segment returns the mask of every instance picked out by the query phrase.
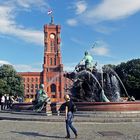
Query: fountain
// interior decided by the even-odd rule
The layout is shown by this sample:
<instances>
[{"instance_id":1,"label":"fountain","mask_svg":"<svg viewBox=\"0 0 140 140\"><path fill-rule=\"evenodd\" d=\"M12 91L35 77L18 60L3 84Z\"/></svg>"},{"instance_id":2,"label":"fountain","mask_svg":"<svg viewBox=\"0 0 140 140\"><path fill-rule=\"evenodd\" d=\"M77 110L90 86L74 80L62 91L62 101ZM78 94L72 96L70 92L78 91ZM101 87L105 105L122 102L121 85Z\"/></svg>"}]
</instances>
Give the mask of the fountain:
<instances>
[{"instance_id":1,"label":"fountain","mask_svg":"<svg viewBox=\"0 0 140 140\"><path fill-rule=\"evenodd\" d=\"M73 82L73 84L69 90L70 90L72 100L75 102L79 111L140 111L140 102L138 101L133 101L135 100L134 98L129 96L125 87L123 83L117 74L113 69L108 66L104 66L103 68L99 69L96 68L96 65L91 68L86 68L86 66L82 64L78 64L75 68L74 72L65 73L64 76L67 78L71 79ZM120 96L122 91L121 91L120 87L122 87L125 93L127 100Z\"/></svg>"},{"instance_id":2,"label":"fountain","mask_svg":"<svg viewBox=\"0 0 140 140\"><path fill-rule=\"evenodd\" d=\"M13 103L12 108L12 110L16 111L20 111L23 110L21 111L25 110L23 111L28 110L34 110L34 112L42 112L40 111L46 112L48 110L49 110L48 112L50 112L52 110L56 110L56 105L54 104L57 104L53 102L52 104L51 101L52 103L51 99L52 100L51 98L46 98L48 97L44 94L41 98L42 98L42 104L41 101L38 105L38 99L35 99L31 102L25 102L17 103ZM62 74L58 74L56 75L50 80L49 81L46 87L47 88L53 83L57 80L56 79ZM40 90L37 90L38 93ZM42 83L41 85L43 85ZM36 94L37 96L37 93Z\"/></svg>"}]
</instances>

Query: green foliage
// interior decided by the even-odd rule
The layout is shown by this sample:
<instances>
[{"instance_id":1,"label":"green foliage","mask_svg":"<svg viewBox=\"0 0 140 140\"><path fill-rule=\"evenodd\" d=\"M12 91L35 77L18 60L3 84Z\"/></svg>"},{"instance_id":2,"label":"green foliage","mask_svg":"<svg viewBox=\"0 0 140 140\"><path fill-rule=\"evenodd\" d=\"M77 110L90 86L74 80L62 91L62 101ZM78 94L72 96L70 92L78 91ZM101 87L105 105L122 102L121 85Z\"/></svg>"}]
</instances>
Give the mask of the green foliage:
<instances>
[{"instance_id":1,"label":"green foliage","mask_svg":"<svg viewBox=\"0 0 140 140\"><path fill-rule=\"evenodd\" d=\"M110 64L106 64L108 65L104 65L103 68L108 67L114 70L116 67L117 66Z\"/></svg>"},{"instance_id":2,"label":"green foliage","mask_svg":"<svg viewBox=\"0 0 140 140\"><path fill-rule=\"evenodd\" d=\"M7 94L14 95L23 96L24 91L22 77L18 75L14 68L12 67L14 66L8 65L3 65L1 66L0 67L0 92L1 96L3 94Z\"/></svg>"},{"instance_id":3,"label":"green foliage","mask_svg":"<svg viewBox=\"0 0 140 140\"><path fill-rule=\"evenodd\" d=\"M135 97L140 99L140 59L134 59L125 63L121 63L120 65L116 66L115 70L118 74L125 86L129 94L129 95L133 95Z\"/></svg>"}]
</instances>

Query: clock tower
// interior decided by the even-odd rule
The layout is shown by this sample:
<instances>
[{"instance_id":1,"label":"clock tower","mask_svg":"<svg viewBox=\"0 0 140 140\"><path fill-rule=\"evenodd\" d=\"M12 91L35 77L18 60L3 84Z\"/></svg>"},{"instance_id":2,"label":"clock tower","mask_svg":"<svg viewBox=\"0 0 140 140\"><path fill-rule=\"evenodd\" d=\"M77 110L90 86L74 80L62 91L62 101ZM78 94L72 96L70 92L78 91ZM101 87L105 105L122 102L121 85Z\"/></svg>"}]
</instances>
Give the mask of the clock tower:
<instances>
[{"instance_id":1,"label":"clock tower","mask_svg":"<svg viewBox=\"0 0 140 140\"><path fill-rule=\"evenodd\" d=\"M55 25L53 21L53 17L51 17L51 23L49 24L45 24L44 27L44 56L43 71L42 83L44 84L45 88L46 91L51 98L53 102L62 101L63 99L64 94L63 71L63 65L61 60L60 43L61 42L60 37L60 29L61 29L60 25Z\"/></svg>"}]
</instances>

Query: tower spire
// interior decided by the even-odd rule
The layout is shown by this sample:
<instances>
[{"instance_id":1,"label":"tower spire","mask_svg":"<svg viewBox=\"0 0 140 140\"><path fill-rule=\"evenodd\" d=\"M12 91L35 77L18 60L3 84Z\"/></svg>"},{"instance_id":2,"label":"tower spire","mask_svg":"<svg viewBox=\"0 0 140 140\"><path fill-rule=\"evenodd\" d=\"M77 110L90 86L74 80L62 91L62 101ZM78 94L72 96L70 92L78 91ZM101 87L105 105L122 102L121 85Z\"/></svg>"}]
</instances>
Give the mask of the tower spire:
<instances>
[{"instance_id":1,"label":"tower spire","mask_svg":"<svg viewBox=\"0 0 140 140\"><path fill-rule=\"evenodd\" d=\"M51 20L50 25L53 25L54 23L54 17L55 16L51 15Z\"/></svg>"},{"instance_id":2,"label":"tower spire","mask_svg":"<svg viewBox=\"0 0 140 140\"><path fill-rule=\"evenodd\" d=\"M50 10L49 9L48 14L51 18L51 20L50 25L54 25L54 18L52 10Z\"/></svg>"}]
</instances>

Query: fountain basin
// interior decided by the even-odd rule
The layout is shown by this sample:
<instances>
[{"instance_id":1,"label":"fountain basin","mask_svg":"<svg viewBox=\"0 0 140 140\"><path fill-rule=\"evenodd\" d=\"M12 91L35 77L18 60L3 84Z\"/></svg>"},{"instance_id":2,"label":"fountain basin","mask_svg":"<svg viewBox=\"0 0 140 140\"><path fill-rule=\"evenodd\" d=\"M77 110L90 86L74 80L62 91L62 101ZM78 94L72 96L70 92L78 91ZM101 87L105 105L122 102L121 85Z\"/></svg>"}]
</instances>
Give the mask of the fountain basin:
<instances>
[{"instance_id":1,"label":"fountain basin","mask_svg":"<svg viewBox=\"0 0 140 140\"><path fill-rule=\"evenodd\" d=\"M140 111L140 101L130 102L131 101L127 102L77 102L75 103L77 107L78 111Z\"/></svg>"},{"instance_id":2,"label":"fountain basin","mask_svg":"<svg viewBox=\"0 0 140 140\"><path fill-rule=\"evenodd\" d=\"M130 102L131 101L127 102L75 102L75 103L77 107L78 111L115 111L113 112L117 111L121 111L119 112L126 111L140 111L140 101ZM32 110L33 105L31 104L33 103L14 103L12 109L15 110ZM52 111L53 109L54 111L54 107L56 111L59 110L61 105L63 105L62 101L61 103L55 103L51 104ZM63 111L63 106L62 109Z\"/></svg>"}]
</instances>

